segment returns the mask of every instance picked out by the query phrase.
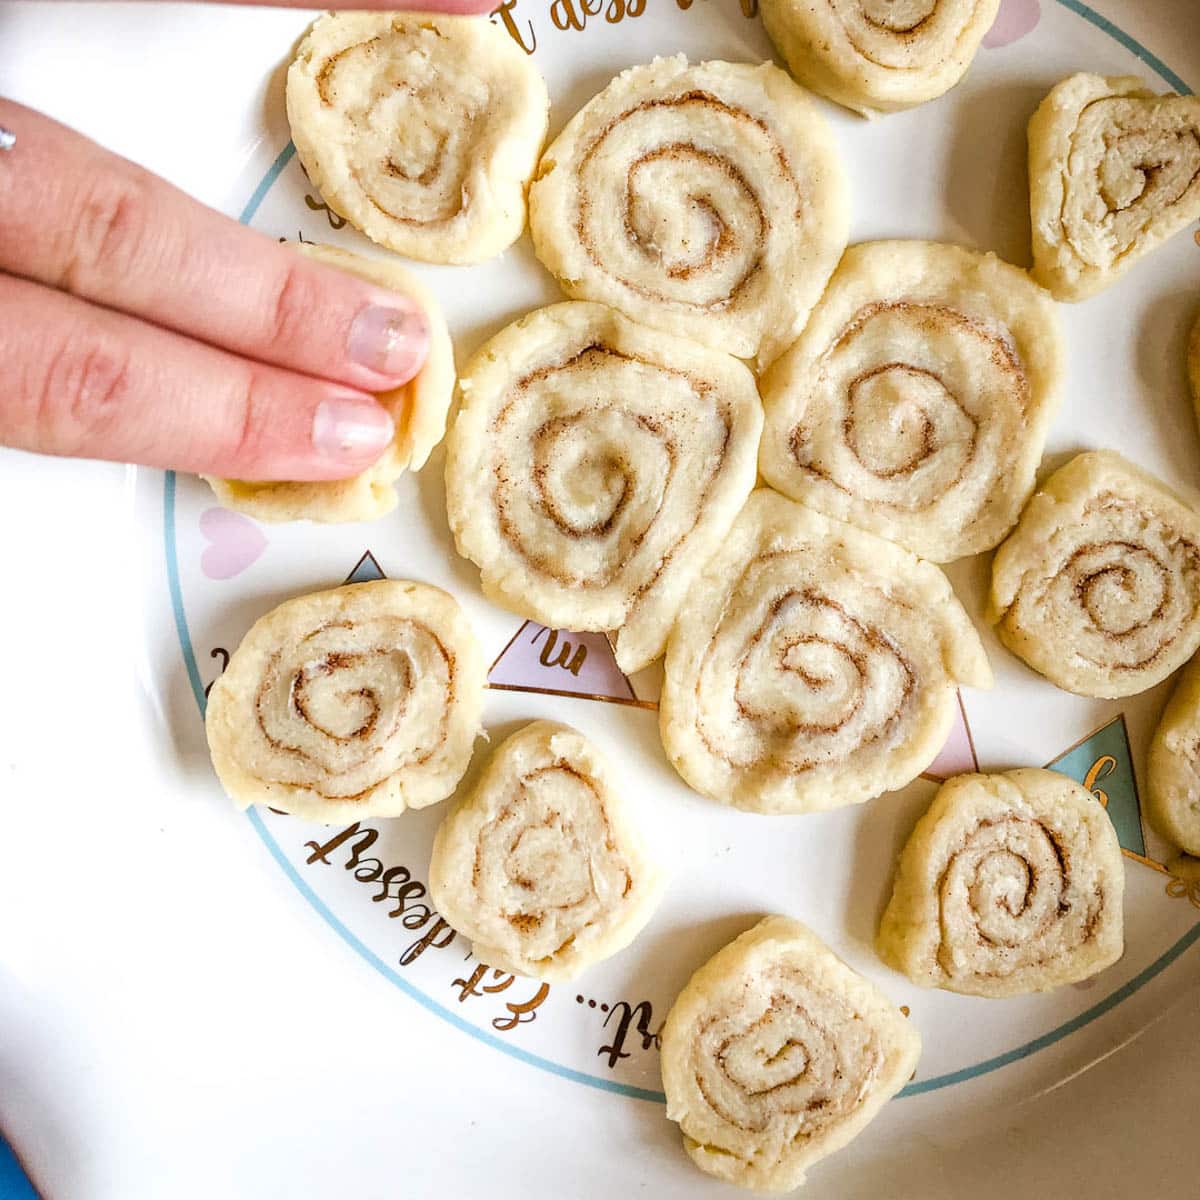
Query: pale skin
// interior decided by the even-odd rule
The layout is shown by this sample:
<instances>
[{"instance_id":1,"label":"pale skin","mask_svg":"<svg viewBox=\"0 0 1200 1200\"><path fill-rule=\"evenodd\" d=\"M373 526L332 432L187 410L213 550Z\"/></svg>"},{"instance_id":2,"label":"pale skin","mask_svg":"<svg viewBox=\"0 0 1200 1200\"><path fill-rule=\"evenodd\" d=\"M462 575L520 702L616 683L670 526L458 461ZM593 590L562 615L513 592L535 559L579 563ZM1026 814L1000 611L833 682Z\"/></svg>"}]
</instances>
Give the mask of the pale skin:
<instances>
[{"instance_id":1,"label":"pale skin","mask_svg":"<svg viewBox=\"0 0 1200 1200\"><path fill-rule=\"evenodd\" d=\"M0 445L41 453L128 462L241 479L324 480L356 475L375 460L392 439L393 422L370 393L395 388L418 373L428 349L427 323L413 301L313 261L193 200L163 180L31 109L0 97L0 128L16 136L0 161ZM421 10L486 14L492 0L422 0ZM415 7L358 0L354 9Z\"/></svg>"}]
</instances>

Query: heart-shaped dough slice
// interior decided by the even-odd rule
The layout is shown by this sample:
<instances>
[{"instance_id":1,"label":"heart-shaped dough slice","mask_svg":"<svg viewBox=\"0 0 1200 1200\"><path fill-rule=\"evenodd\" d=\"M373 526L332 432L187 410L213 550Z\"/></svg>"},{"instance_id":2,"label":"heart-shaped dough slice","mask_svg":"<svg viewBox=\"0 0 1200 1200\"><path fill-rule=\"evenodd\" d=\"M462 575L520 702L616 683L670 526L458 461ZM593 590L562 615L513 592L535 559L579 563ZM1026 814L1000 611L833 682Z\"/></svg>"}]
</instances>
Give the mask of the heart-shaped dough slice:
<instances>
[{"instance_id":1,"label":"heart-shaped dough slice","mask_svg":"<svg viewBox=\"0 0 1200 1200\"><path fill-rule=\"evenodd\" d=\"M668 757L682 777L699 793L746 810L767 813L820 811L865 801L908 784L927 768L944 744L956 709L958 684L991 687L991 669L974 626L941 570L891 543L761 489L751 496L722 545L691 585L668 642L659 728Z\"/></svg>"},{"instance_id":2,"label":"heart-shaped dough slice","mask_svg":"<svg viewBox=\"0 0 1200 1200\"><path fill-rule=\"evenodd\" d=\"M997 775L963 774L944 784L902 851L893 894L879 930L878 949L884 960L920 985L973 995L1000 997L1046 990L1090 977L1116 961L1122 953L1124 868L1116 832L1103 807L1090 792L1064 774L1028 767Z\"/></svg>"},{"instance_id":3,"label":"heart-shaped dough slice","mask_svg":"<svg viewBox=\"0 0 1200 1200\"><path fill-rule=\"evenodd\" d=\"M479 645L457 601L440 589L414 581L378 580L292 598L258 620L245 636L209 693L205 726L214 767L225 790L240 809L258 803L313 821L333 823L392 816L441 801L454 790L468 765L479 730L486 670Z\"/></svg>"},{"instance_id":4,"label":"heart-shaped dough slice","mask_svg":"<svg viewBox=\"0 0 1200 1200\"><path fill-rule=\"evenodd\" d=\"M394 483L407 470L419 470L444 435L454 387L455 371L453 348L446 322L435 296L423 283L393 259L368 258L333 246L300 242L295 249L309 257L415 300L425 315L429 328L430 348L421 370L409 382L375 396L395 419L395 439L375 463L359 474L347 479L316 481L260 481L234 480L205 476L221 504L264 522L306 520L328 524L374 520L394 510L397 500Z\"/></svg>"},{"instance_id":5,"label":"heart-shaped dough slice","mask_svg":"<svg viewBox=\"0 0 1200 1200\"><path fill-rule=\"evenodd\" d=\"M786 1192L803 1184L807 1168L852 1141L911 1077L922 1046L916 1029L873 984L850 968L799 921L771 915L723 948L694 974L673 1005L661 1032L661 1058L668 1117L679 1123L688 1155L707 1173L748 1189Z\"/></svg>"},{"instance_id":6,"label":"heart-shaped dough slice","mask_svg":"<svg viewBox=\"0 0 1200 1200\"><path fill-rule=\"evenodd\" d=\"M287 113L297 154L310 179L329 205L377 244L421 261L450 264L478 263L501 253L521 235L526 221L526 191L546 135L549 103L545 83L530 59L499 26L479 17L413 12L342 12L318 18L301 43L287 76Z\"/></svg>"},{"instance_id":7,"label":"heart-shaped dough slice","mask_svg":"<svg viewBox=\"0 0 1200 1200\"><path fill-rule=\"evenodd\" d=\"M1000 0L760 0L764 28L795 78L802 84L865 116L901 110L936 98L952 88L967 71L982 40L996 18Z\"/></svg>"},{"instance_id":8,"label":"heart-shaped dough slice","mask_svg":"<svg viewBox=\"0 0 1200 1200\"><path fill-rule=\"evenodd\" d=\"M1200 648L1200 516L1147 472L1112 451L1092 451L1078 455L1043 482L1022 513L1016 528L995 554L989 616L1006 646L1056 685L1078 695L1113 698L1139 694L1167 678Z\"/></svg>"},{"instance_id":9,"label":"heart-shaped dough slice","mask_svg":"<svg viewBox=\"0 0 1200 1200\"><path fill-rule=\"evenodd\" d=\"M1079 300L1104 289L1140 258L1200 216L1200 96L1155 95L1138 77L1106 77L1080 72L1055 85L1029 122L1029 166L1035 278L1059 300Z\"/></svg>"},{"instance_id":10,"label":"heart-shaped dough slice","mask_svg":"<svg viewBox=\"0 0 1200 1200\"><path fill-rule=\"evenodd\" d=\"M549 981L572 979L590 964L610 956L627 945L649 920L662 893L662 876L650 861L630 812L612 783L608 766L583 735L566 725L539 720L512 735L497 749L479 781L446 818L435 839L430 870L430 890L440 913L454 928L472 940L475 957L493 967Z\"/></svg>"}]
</instances>

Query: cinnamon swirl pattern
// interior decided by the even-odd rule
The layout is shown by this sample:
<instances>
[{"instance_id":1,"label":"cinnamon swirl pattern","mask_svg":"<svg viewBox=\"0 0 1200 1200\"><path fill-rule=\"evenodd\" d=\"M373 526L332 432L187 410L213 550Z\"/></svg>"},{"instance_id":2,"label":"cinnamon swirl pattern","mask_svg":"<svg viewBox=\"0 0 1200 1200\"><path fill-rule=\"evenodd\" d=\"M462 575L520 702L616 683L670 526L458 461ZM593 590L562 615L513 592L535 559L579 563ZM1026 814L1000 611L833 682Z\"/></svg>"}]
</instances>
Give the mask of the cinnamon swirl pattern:
<instances>
[{"instance_id":1,"label":"cinnamon swirl pattern","mask_svg":"<svg viewBox=\"0 0 1200 1200\"><path fill-rule=\"evenodd\" d=\"M499 254L521 235L526 219L525 192L547 132L548 98L544 82L527 57L500 28L481 18L428 14L359 12L321 17L302 42L287 77L287 108L293 142L309 178L330 207L379 244L409 257L435 263L475 263Z\"/></svg>"},{"instance_id":2,"label":"cinnamon swirl pattern","mask_svg":"<svg viewBox=\"0 0 1200 1200\"><path fill-rule=\"evenodd\" d=\"M567 302L533 312L503 331L481 349L461 375L461 405L447 444L447 515L460 553L481 567L484 591L491 599L547 626L578 631L615 631L614 652L623 672L639 670L662 653L671 622L702 562L724 536L753 485L763 415L750 371L734 358L634 324L602 305Z\"/></svg>"},{"instance_id":3,"label":"cinnamon swirl pattern","mask_svg":"<svg viewBox=\"0 0 1200 1200\"><path fill-rule=\"evenodd\" d=\"M391 511L397 503L393 482L407 470L419 470L443 436L454 386L455 370L452 343L437 298L417 279L395 262L367 258L330 246L301 243L295 248L308 256L415 299L426 316L429 328L429 353L419 373L406 384L375 396L394 418L395 432L393 443L369 469L350 479L312 482L267 481L259 482L204 477L223 505L269 523L304 519L329 523L374 520Z\"/></svg>"},{"instance_id":4,"label":"cinnamon swirl pattern","mask_svg":"<svg viewBox=\"0 0 1200 1200\"><path fill-rule=\"evenodd\" d=\"M1012 527L1032 490L1047 430L1057 405L1064 353L1055 304L1024 272L996 258L949 245L915 241L889 241L850 246L798 342L777 361L761 384L767 418L760 456L761 473L773 487L813 508L884 536L931 560L945 562L994 547Z\"/></svg>"},{"instance_id":5,"label":"cinnamon swirl pattern","mask_svg":"<svg viewBox=\"0 0 1200 1200\"><path fill-rule=\"evenodd\" d=\"M905 109L933 99L951 89L964 76L998 11L1000 0L759 0L765 29L797 80L834 101L866 116Z\"/></svg>"},{"instance_id":6,"label":"cinnamon swirl pattern","mask_svg":"<svg viewBox=\"0 0 1200 1200\"><path fill-rule=\"evenodd\" d=\"M1161 835L1190 855L1200 856L1200 658L1195 658L1182 672L1151 741L1147 763L1146 812L1151 823Z\"/></svg>"},{"instance_id":7,"label":"cinnamon swirl pattern","mask_svg":"<svg viewBox=\"0 0 1200 1200\"><path fill-rule=\"evenodd\" d=\"M1106 287L1140 258L1200 216L1200 96L1155 95L1138 77L1105 77L1081 72L1055 85L1031 118L1028 129L1034 275L1059 300L1080 300Z\"/></svg>"},{"instance_id":8,"label":"cinnamon swirl pattern","mask_svg":"<svg viewBox=\"0 0 1200 1200\"><path fill-rule=\"evenodd\" d=\"M498 747L478 783L449 813L436 835L430 869L430 889L439 912L453 928L471 939L475 956L492 967L553 982L575 978L584 968L623 949L647 923L661 895L662 878L647 856L630 814L612 785L608 767L593 746L576 729L541 720L523 728Z\"/></svg>"},{"instance_id":9,"label":"cinnamon swirl pattern","mask_svg":"<svg viewBox=\"0 0 1200 1200\"><path fill-rule=\"evenodd\" d=\"M262 617L248 632L209 694L206 723L211 758L224 789L241 809L257 802L311 820L329 823L396 814L440 801L453 790L467 767L479 728L486 671L479 647L457 603L440 589L417 583L381 579L294 598Z\"/></svg>"},{"instance_id":10,"label":"cinnamon swirl pattern","mask_svg":"<svg viewBox=\"0 0 1200 1200\"><path fill-rule=\"evenodd\" d=\"M751 497L723 545L691 588L668 642L659 726L668 757L684 779L700 793L743 809L768 813L816 811L862 802L912 781L933 761L950 731L958 684L990 687L992 673L974 627L939 569L886 541L762 490Z\"/></svg>"},{"instance_id":11,"label":"cinnamon swirl pattern","mask_svg":"<svg viewBox=\"0 0 1200 1200\"><path fill-rule=\"evenodd\" d=\"M672 1006L661 1033L661 1058L668 1117L680 1124L686 1152L703 1171L740 1186L763 1191L789 1191L803 1183L807 1169L854 1139L913 1075L922 1046L917 1031L874 985L847 966L799 921L772 915L722 949L694 974Z\"/></svg>"},{"instance_id":12,"label":"cinnamon swirl pattern","mask_svg":"<svg viewBox=\"0 0 1200 1200\"><path fill-rule=\"evenodd\" d=\"M808 95L775 66L712 62L689 66L682 55L626 70L577 114L543 155L530 195L531 230L537 255L570 297L607 303L635 320L765 364L795 337L845 247L848 224L846 191L831 135Z\"/></svg>"},{"instance_id":13,"label":"cinnamon swirl pattern","mask_svg":"<svg viewBox=\"0 0 1200 1200\"><path fill-rule=\"evenodd\" d=\"M1102 805L1084 788L1061 773L1020 768L1000 775L961 775L944 784L902 851L892 897L881 922L877 945L883 959L919 985L979 996L1002 997L1047 990L1090 977L1118 960L1122 954L1124 870L1117 835Z\"/></svg>"},{"instance_id":14,"label":"cinnamon swirl pattern","mask_svg":"<svg viewBox=\"0 0 1200 1200\"><path fill-rule=\"evenodd\" d=\"M1188 660L1200 645L1200 517L1150 475L1110 450L1082 453L1052 475L1033 496L1010 537L1001 545L994 558L990 618L1007 647L1060 688L1080 695L1113 698L1137 694L1157 684Z\"/></svg>"}]
</instances>

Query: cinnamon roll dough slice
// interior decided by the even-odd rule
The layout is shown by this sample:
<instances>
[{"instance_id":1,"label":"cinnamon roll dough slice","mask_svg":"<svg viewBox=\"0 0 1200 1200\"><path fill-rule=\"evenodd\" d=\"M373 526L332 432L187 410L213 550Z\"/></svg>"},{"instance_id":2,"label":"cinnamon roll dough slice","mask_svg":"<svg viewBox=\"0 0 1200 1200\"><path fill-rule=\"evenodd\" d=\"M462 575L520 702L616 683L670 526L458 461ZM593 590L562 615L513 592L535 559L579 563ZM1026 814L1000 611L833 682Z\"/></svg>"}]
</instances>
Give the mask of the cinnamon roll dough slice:
<instances>
[{"instance_id":1,"label":"cinnamon roll dough slice","mask_svg":"<svg viewBox=\"0 0 1200 1200\"><path fill-rule=\"evenodd\" d=\"M997 775L968 774L946 781L917 825L901 855L893 894L883 917L876 944L882 958L919 985L979 996L1000 997L1047 990L1091 977L1119 959L1123 951L1123 863L1116 833L1101 803L1076 781L1050 770L1020 769Z\"/></svg>"},{"instance_id":2,"label":"cinnamon roll dough slice","mask_svg":"<svg viewBox=\"0 0 1200 1200\"><path fill-rule=\"evenodd\" d=\"M1034 275L1059 300L1078 300L1098 292L1116 280L1131 265L1200 216L1200 96L1155 95L1138 77L1105 77L1080 72L1055 85L1028 123Z\"/></svg>"},{"instance_id":3,"label":"cinnamon roll dough slice","mask_svg":"<svg viewBox=\"0 0 1200 1200\"><path fill-rule=\"evenodd\" d=\"M447 444L447 515L460 553L480 566L484 591L491 599L547 626L577 631L615 631L615 655L622 670L630 674L657 658L688 587L706 558L725 535L754 484L762 414L753 378L741 363L731 357L632 323L605 306L568 302L535 311L504 330L478 352L460 378L461 405Z\"/></svg>"},{"instance_id":4,"label":"cinnamon roll dough slice","mask_svg":"<svg viewBox=\"0 0 1200 1200\"><path fill-rule=\"evenodd\" d=\"M475 957L495 968L552 982L572 979L588 966L625 948L648 922L662 894L662 877L648 856L630 812L614 786L607 763L581 733L565 725L540 720L523 728L498 746L477 785L456 804L439 829L434 843L429 884L437 909L450 925L472 940Z\"/></svg>"},{"instance_id":5,"label":"cinnamon roll dough slice","mask_svg":"<svg viewBox=\"0 0 1200 1200\"><path fill-rule=\"evenodd\" d=\"M1200 857L1200 658L1194 658L1182 672L1151 740L1147 763L1146 814L1156 831L1188 854Z\"/></svg>"},{"instance_id":6,"label":"cinnamon roll dough slice","mask_svg":"<svg viewBox=\"0 0 1200 1200\"><path fill-rule=\"evenodd\" d=\"M1079 695L1114 698L1137 694L1162 681L1192 656L1200 645L1200 517L1149 474L1110 450L1082 453L1048 478L1031 499L1011 536L998 549L993 564L990 619L1007 647L1059 687Z\"/></svg>"},{"instance_id":7,"label":"cinnamon roll dough slice","mask_svg":"<svg viewBox=\"0 0 1200 1200\"><path fill-rule=\"evenodd\" d=\"M810 97L775 66L709 62L690 66L682 55L625 70L577 114L543 155L530 196L531 231L537 255L570 297L608 303L634 319L765 365L796 336L845 247L848 225L846 188L831 136Z\"/></svg>"},{"instance_id":8,"label":"cinnamon roll dough slice","mask_svg":"<svg viewBox=\"0 0 1200 1200\"><path fill-rule=\"evenodd\" d=\"M435 263L476 263L499 254L520 236L526 220L526 192L547 132L549 102L545 84L530 60L499 27L482 18L435 14L358 12L325 16L316 21L302 43L287 76L287 108L294 146L309 177L329 206L378 244L412 258Z\"/></svg>"},{"instance_id":9,"label":"cinnamon roll dough slice","mask_svg":"<svg viewBox=\"0 0 1200 1200\"><path fill-rule=\"evenodd\" d=\"M455 378L453 350L447 326L436 298L418 279L395 262L363 257L331 246L300 243L295 249L317 260L414 299L425 313L429 329L429 352L419 374L401 387L376 395L378 401L392 416L396 425L393 443L370 468L350 479L312 482L230 480L204 476L222 505L269 523L304 519L332 523L374 520L393 510L397 502L393 484L405 470L419 470L444 434Z\"/></svg>"},{"instance_id":10,"label":"cinnamon roll dough slice","mask_svg":"<svg viewBox=\"0 0 1200 1200\"><path fill-rule=\"evenodd\" d=\"M799 921L772 915L722 949L692 976L669 1012L661 1034L661 1058L668 1117L679 1123L686 1151L699 1168L730 1183L755 1190L781 1192L801 1186L809 1167L851 1142L908 1081L916 1067L922 1043L916 1030L873 984L846 965Z\"/></svg>"},{"instance_id":11,"label":"cinnamon roll dough slice","mask_svg":"<svg viewBox=\"0 0 1200 1200\"><path fill-rule=\"evenodd\" d=\"M866 116L905 109L939 97L959 82L969 67L998 10L999 0L760 0L764 28L797 80L832 100Z\"/></svg>"},{"instance_id":12,"label":"cinnamon roll dough slice","mask_svg":"<svg viewBox=\"0 0 1200 1200\"><path fill-rule=\"evenodd\" d=\"M667 755L682 777L700 793L743 809L767 813L818 811L865 801L906 784L928 767L944 744L955 710L957 684L990 687L991 671L977 633L940 570L895 545L763 490L753 494L722 546L692 586L668 642L659 726Z\"/></svg>"},{"instance_id":13,"label":"cinnamon roll dough slice","mask_svg":"<svg viewBox=\"0 0 1200 1200\"><path fill-rule=\"evenodd\" d=\"M920 241L887 241L850 246L798 342L777 361L761 384L767 417L759 469L772 486L811 507L884 536L933 561L946 562L994 547L1012 527L1032 490L1049 424L1057 407L1064 353L1055 304L1025 273L990 254L982 255L956 246Z\"/></svg>"},{"instance_id":14,"label":"cinnamon roll dough slice","mask_svg":"<svg viewBox=\"0 0 1200 1200\"><path fill-rule=\"evenodd\" d=\"M425 584L383 579L307 595L287 601L254 623L209 693L205 728L215 770L226 792L241 809L257 802L314 821L330 823L397 814L437 802L452 792L467 767L479 729L486 670L481 651L459 606L447 593Z\"/></svg>"}]
</instances>

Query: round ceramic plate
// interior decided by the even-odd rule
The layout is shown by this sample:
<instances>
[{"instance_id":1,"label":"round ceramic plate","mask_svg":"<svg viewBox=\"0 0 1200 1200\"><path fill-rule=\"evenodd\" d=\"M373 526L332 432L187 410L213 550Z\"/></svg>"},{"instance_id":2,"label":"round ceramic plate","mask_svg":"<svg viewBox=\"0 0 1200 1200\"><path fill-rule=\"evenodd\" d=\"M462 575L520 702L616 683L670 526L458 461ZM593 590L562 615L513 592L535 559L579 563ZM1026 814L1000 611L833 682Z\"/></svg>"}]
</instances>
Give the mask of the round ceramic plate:
<instances>
[{"instance_id":1,"label":"round ceramic plate","mask_svg":"<svg viewBox=\"0 0 1200 1200\"><path fill-rule=\"evenodd\" d=\"M1142 820L1139 798L1147 742L1171 684L1125 701L1089 700L1058 691L1003 650L983 621L989 555L956 563L947 572L985 639L997 678L993 692L962 691L959 721L927 778L850 811L772 819L730 811L692 794L667 765L657 733L658 668L628 678L618 671L604 636L543 628L484 601L474 566L456 557L446 525L440 450L420 473L400 481L398 509L377 523L336 527L264 526L218 507L206 486L192 477L140 473L138 484L146 553L165 567L176 660L168 687L191 708L181 722L185 742L201 753L205 693L252 620L286 597L339 583L387 577L423 580L446 588L464 604L491 662L485 724L493 743L533 717L552 717L575 724L606 751L671 867L672 883L658 915L632 946L574 983L550 986L502 973L475 958L434 909L424 885L440 805L396 819L325 828L259 809L245 817L245 838L262 841L262 870L281 872L306 902L330 971L357 955L393 987L397 1015L419 1004L474 1041L477 1055L507 1055L521 1064L523 1090L552 1073L578 1085L662 1105L657 1038L667 1007L692 970L764 912L798 916L912 1015L926 1046L916 1076L862 1141L882 1155L929 1120L1033 1094L1069 1076L1126 1038L1200 977L1200 895L1166 874L1168 852ZM871 945L898 850L942 778L967 770L999 770L1021 765L1049 765L1083 782L1111 815L1125 853L1127 949L1121 962L1090 981L1046 995L995 1001L920 990L878 962ZM1156 90L1186 91L1189 80L1138 42L1137 5L1121 29L1076 0L1007 0L965 81L936 103L870 123L822 101L852 183L852 241L889 236L928 237L989 249L1022 266L1030 260L1024 126L1037 103L1057 80L1076 70L1140 75ZM1197 436L1183 378L1183 341L1199 292L1200 248L1189 229L1098 298L1062 310L1069 346L1069 376L1041 475L1082 448L1116 447L1195 499ZM661 54L754 61L773 56L750 0L507 0L495 16L546 75L553 103L552 134L620 69ZM280 88L271 86L265 120L271 135L231 191L231 206L245 222L272 235L382 254L327 208L307 181L286 135ZM561 297L524 239L499 259L471 269L417 267L444 303L460 364L487 337L527 310ZM264 51L264 76L289 57L289 45ZM214 779L211 803L225 803Z\"/></svg>"}]
</instances>

